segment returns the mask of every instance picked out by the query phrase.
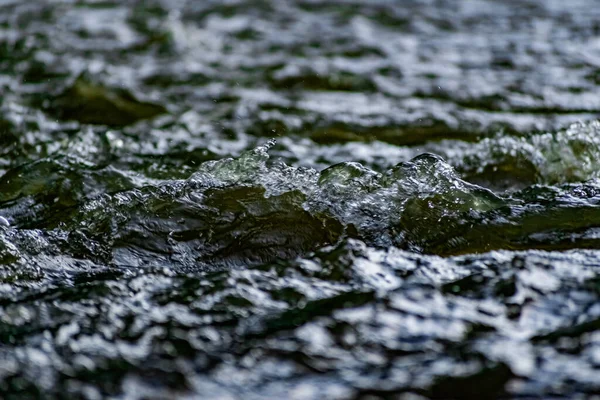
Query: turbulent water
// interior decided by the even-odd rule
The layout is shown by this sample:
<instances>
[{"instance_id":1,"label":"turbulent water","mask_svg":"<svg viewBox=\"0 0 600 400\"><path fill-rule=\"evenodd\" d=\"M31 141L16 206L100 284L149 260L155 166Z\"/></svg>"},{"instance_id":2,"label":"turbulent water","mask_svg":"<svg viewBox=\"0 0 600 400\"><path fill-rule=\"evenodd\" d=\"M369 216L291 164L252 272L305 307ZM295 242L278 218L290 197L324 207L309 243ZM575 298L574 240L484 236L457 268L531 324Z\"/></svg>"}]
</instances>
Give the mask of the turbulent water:
<instances>
[{"instance_id":1,"label":"turbulent water","mask_svg":"<svg viewBox=\"0 0 600 400\"><path fill-rule=\"evenodd\" d=\"M382 399L593 398L600 395L600 75L600 9L594 0L556 1L317 0L227 1L157 0L146 1L0 0L0 399L173 399Z\"/></svg>"}]
</instances>

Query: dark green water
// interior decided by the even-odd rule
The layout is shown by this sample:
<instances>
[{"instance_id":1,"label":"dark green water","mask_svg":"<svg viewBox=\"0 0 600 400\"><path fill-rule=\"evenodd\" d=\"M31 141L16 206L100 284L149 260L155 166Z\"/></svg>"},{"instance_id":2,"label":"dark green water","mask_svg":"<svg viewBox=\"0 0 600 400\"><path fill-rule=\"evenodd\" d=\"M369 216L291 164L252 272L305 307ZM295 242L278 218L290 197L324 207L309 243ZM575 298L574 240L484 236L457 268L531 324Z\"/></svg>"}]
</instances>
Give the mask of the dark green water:
<instances>
[{"instance_id":1,"label":"dark green water","mask_svg":"<svg viewBox=\"0 0 600 400\"><path fill-rule=\"evenodd\" d=\"M148 1L0 0L0 399L365 399L587 399L600 397L600 6L594 0L556 1L316 0L228 1L154 0Z\"/></svg>"}]
</instances>

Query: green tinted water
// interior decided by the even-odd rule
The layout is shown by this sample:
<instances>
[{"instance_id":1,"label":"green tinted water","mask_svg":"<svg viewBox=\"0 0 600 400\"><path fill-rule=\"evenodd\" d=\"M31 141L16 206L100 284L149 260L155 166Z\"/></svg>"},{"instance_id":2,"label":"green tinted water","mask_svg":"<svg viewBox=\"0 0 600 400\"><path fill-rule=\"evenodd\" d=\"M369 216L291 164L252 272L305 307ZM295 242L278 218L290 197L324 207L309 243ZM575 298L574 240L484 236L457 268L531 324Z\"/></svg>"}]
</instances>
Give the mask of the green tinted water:
<instances>
[{"instance_id":1,"label":"green tinted water","mask_svg":"<svg viewBox=\"0 0 600 400\"><path fill-rule=\"evenodd\" d=\"M598 90L600 79L600 13L592 0L503 2L499 1L311 1L0 1L0 398L402 399L429 398L587 398L600 391L600 132Z\"/></svg>"}]
</instances>

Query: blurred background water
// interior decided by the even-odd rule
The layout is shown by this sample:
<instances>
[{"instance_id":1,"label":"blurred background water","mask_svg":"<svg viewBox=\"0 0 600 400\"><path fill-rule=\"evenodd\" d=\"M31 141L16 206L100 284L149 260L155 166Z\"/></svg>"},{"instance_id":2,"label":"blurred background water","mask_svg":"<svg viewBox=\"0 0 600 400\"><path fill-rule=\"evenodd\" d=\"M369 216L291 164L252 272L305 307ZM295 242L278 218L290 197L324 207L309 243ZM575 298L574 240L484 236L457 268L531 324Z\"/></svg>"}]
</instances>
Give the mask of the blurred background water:
<instances>
[{"instance_id":1,"label":"blurred background water","mask_svg":"<svg viewBox=\"0 0 600 400\"><path fill-rule=\"evenodd\" d=\"M318 0L228 1L154 0L0 0L0 397L5 399L70 398L169 399L173 398L250 399L592 398L600 395L600 12L595 0L554 1Z\"/></svg>"}]
</instances>

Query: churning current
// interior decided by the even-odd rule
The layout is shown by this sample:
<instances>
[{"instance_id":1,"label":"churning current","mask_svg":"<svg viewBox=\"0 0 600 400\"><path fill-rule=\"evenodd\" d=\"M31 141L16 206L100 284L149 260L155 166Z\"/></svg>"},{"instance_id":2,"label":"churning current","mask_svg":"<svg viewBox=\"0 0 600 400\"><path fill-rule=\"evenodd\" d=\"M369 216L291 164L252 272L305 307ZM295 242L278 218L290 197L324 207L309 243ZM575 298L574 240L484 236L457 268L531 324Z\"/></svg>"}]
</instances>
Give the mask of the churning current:
<instances>
[{"instance_id":1,"label":"churning current","mask_svg":"<svg viewBox=\"0 0 600 400\"><path fill-rule=\"evenodd\" d=\"M362 399L587 399L600 394L600 10L595 0L550 1L324 0L148 0L0 0L0 399Z\"/></svg>"}]
</instances>

